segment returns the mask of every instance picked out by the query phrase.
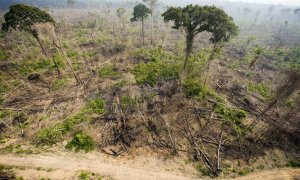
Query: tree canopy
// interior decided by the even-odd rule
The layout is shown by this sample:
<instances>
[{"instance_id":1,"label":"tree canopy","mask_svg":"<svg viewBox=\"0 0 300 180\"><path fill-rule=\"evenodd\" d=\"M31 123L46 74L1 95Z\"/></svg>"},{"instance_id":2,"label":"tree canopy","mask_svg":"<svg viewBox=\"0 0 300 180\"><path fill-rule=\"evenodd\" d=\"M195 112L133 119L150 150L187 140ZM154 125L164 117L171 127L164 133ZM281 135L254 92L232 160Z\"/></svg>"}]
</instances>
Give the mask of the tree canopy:
<instances>
[{"instance_id":1,"label":"tree canopy","mask_svg":"<svg viewBox=\"0 0 300 180\"><path fill-rule=\"evenodd\" d=\"M23 31L32 32L31 26L37 23L45 23L49 22L50 23L55 24L55 22L51 16L46 12L41 10L38 8L25 5L21 4L11 5L9 12L7 12L4 16L5 21L2 25L2 30L7 31L11 28L14 29Z\"/></svg>"},{"instance_id":2,"label":"tree canopy","mask_svg":"<svg viewBox=\"0 0 300 180\"><path fill-rule=\"evenodd\" d=\"M210 40L214 43L222 41L228 41L232 36L237 35L238 29L233 21L232 17L228 16L223 10L214 6L204 6L202 7L198 5L189 5L183 8L177 7L171 7L164 13L162 15L165 21L174 21L174 26L171 28L177 29L184 28L192 37L199 33L204 31L211 32L212 36Z\"/></svg>"},{"instance_id":3,"label":"tree canopy","mask_svg":"<svg viewBox=\"0 0 300 180\"><path fill-rule=\"evenodd\" d=\"M171 28L178 29L183 28L186 32L186 56L185 65L186 67L187 60L190 55L192 51L194 37L199 33L206 31L212 34L210 41L216 45L216 44L229 41L230 38L238 34L238 28L235 24L232 18L221 9L214 6L205 6L193 5L189 5L183 8L179 7L172 7L162 14L164 21L174 21L174 26Z\"/></svg>"},{"instance_id":4,"label":"tree canopy","mask_svg":"<svg viewBox=\"0 0 300 180\"><path fill-rule=\"evenodd\" d=\"M131 18L131 22L138 21L142 21L146 18L148 17L148 16L151 12L151 10L144 5L140 3L134 7L133 17Z\"/></svg>"},{"instance_id":5,"label":"tree canopy","mask_svg":"<svg viewBox=\"0 0 300 180\"><path fill-rule=\"evenodd\" d=\"M126 10L123 8L118 8L117 10L117 14L119 18L123 18L121 17L125 14Z\"/></svg>"}]
</instances>

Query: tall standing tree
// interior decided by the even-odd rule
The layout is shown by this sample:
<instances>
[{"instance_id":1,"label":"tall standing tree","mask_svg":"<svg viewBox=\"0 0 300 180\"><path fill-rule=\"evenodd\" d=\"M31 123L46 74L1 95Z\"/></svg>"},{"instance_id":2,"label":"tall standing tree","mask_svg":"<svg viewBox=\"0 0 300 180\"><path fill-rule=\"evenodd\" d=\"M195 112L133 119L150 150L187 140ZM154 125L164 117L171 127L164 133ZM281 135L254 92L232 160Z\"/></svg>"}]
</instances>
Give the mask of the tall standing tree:
<instances>
[{"instance_id":1,"label":"tall standing tree","mask_svg":"<svg viewBox=\"0 0 300 180\"><path fill-rule=\"evenodd\" d=\"M73 8L75 4L75 0L67 0L67 4L69 8Z\"/></svg>"},{"instance_id":2,"label":"tall standing tree","mask_svg":"<svg viewBox=\"0 0 300 180\"><path fill-rule=\"evenodd\" d=\"M36 29L32 28L33 25L39 23L50 23L54 25L55 25L55 22L51 16L47 13L35 7L33 7L21 4L11 5L9 12L7 12L4 16L5 21L2 25L2 30L7 31L11 29L29 32L38 42L41 48L47 59L49 59L46 51L39 37L38 33Z\"/></svg>"},{"instance_id":3,"label":"tall standing tree","mask_svg":"<svg viewBox=\"0 0 300 180\"><path fill-rule=\"evenodd\" d=\"M143 2L145 2L149 4L151 12L150 15L151 13L151 44L153 44L153 32L154 26L153 28L154 24L154 13L155 7L157 3L158 0L143 0Z\"/></svg>"},{"instance_id":4,"label":"tall standing tree","mask_svg":"<svg viewBox=\"0 0 300 180\"><path fill-rule=\"evenodd\" d=\"M140 21L142 22L142 39L143 45L145 44L144 29L144 22L145 20L151 12L151 10L144 5L140 3L134 7L133 17L131 18L131 22Z\"/></svg>"},{"instance_id":5,"label":"tall standing tree","mask_svg":"<svg viewBox=\"0 0 300 180\"><path fill-rule=\"evenodd\" d=\"M213 57L214 53L217 48L217 45L222 44L221 42L225 42L229 40L232 36L237 34L237 27L234 23L232 18L227 15L223 10L214 6L204 6L204 7L197 5L189 5L183 8L179 7L172 7L162 14L165 21L174 21L174 26L171 28L178 29L183 28L186 33L186 53L184 65L185 70L190 56L192 52L194 39L196 35L204 31L211 32L212 36L210 40L214 45L213 53L211 57Z\"/></svg>"},{"instance_id":6,"label":"tall standing tree","mask_svg":"<svg viewBox=\"0 0 300 180\"><path fill-rule=\"evenodd\" d=\"M120 20L121 20L122 24L122 29L124 33L125 30L125 25L124 16L126 12L127 11L123 8L118 8L117 11L117 15Z\"/></svg>"},{"instance_id":7,"label":"tall standing tree","mask_svg":"<svg viewBox=\"0 0 300 180\"><path fill-rule=\"evenodd\" d=\"M214 44L213 48L212 53L209 60L212 60L214 57L216 52L222 48L225 42L227 42L233 37L238 35L238 28L235 24L232 17L231 17L227 14L221 9L214 6L204 6L204 10L208 12L207 18L207 22L208 26L203 28L207 31L211 33L212 35L210 39L210 41Z\"/></svg>"},{"instance_id":8,"label":"tall standing tree","mask_svg":"<svg viewBox=\"0 0 300 180\"><path fill-rule=\"evenodd\" d=\"M5 22L2 25L2 30L7 31L11 29L28 32L37 40L43 52L48 60L49 60L48 55L43 45L39 36L38 30L34 27L40 24L47 24L45 23L51 24L53 28L55 26L55 22L51 16L46 12L41 10L38 8L25 5L21 4L17 4L11 6L9 11L4 15ZM58 47L61 51L65 58L78 84L82 82L80 80L74 71L72 67L71 63L66 57L60 45L60 47L56 44L54 38L53 41L54 45ZM54 63L58 69L56 62L53 58ZM54 29L53 32L54 34Z\"/></svg>"}]
</instances>

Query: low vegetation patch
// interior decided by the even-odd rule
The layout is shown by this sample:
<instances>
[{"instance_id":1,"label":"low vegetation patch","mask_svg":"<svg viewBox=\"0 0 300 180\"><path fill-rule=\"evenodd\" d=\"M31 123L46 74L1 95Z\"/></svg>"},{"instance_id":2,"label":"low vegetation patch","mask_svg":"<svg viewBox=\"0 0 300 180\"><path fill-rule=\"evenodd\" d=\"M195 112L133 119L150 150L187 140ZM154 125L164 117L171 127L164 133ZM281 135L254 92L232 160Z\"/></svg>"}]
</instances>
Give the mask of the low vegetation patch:
<instances>
[{"instance_id":1,"label":"low vegetation patch","mask_svg":"<svg viewBox=\"0 0 300 180\"><path fill-rule=\"evenodd\" d=\"M77 152L81 150L85 150L83 151L88 152L94 149L95 145L94 144L93 138L88 135L87 135L82 132L79 132L75 134L73 138L66 146L67 150L68 149L74 150L73 149Z\"/></svg>"},{"instance_id":2,"label":"low vegetation patch","mask_svg":"<svg viewBox=\"0 0 300 180\"><path fill-rule=\"evenodd\" d=\"M107 78L114 77L118 77L120 75L119 71L118 73L116 67L112 66L105 66L98 70L98 75L101 77Z\"/></svg>"},{"instance_id":3,"label":"low vegetation patch","mask_svg":"<svg viewBox=\"0 0 300 180\"><path fill-rule=\"evenodd\" d=\"M4 61L8 60L9 56L8 55L4 50L0 50L0 61Z\"/></svg>"},{"instance_id":4,"label":"low vegetation patch","mask_svg":"<svg viewBox=\"0 0 300 180\"><path fill-rule=\"evenodd\" d=\"M245 127L242 123L243 120L247 118L247 114L244 110L240 109L236 109L227 107L222 103L218 103L216 106L215 111L218 115L221 118L225 120L225 122L229 122L233 124L234 129L240 134L244 134L247 130L246 125Z\"/></svg>"},{"instance_id":5,"label":"low vegetation patch","mask_svg":"<svg viewBox=\"0 0 300 180\"><path fill-rule=\"evenodd\" d=\"M207 94L208 90L207 92L207 86L202 83L198 80L191 78L187 78L189 79L184 80L183 85L184 90L187 95L191 97L194 96L201 97L199 98L204 98Z\"/></svg>"},{"instance_id":6,"label":"low vegetation patch","mask_svg":"<svg viewBox=\"0 0 300 180\"><path fill-rule=\"evenodd\" d=\"M145 51L140 52L137 54L144 53L144 57L150 61L146 63L145 62L138 64L132 71L135 76L136 82L139 84L149 85L149 86L153 87L160 81L164 81L175 80L179 78L180 67L180 63L179 63L175 60L173 60L177 58L171 58L174 57L164 52L160 49L153 49L155 50Z\"/></svg>"},{"instance_id":7,"label":"low vegetation patch","mask_svg":"<svg viewBox=\"0 0 300 180\"><path fill-rule=\"evenodd\" d=\"M88 121L92 119L91 115L95 114L100 115L104 114L105 110L105 103L103 99L99 98L100 99L95 99L90 101L87 105L87 106L83 108L80 112L75 115L71 117L66 119L65 121L57 123L55 125L45 128L40 129L37 134L38 139L39 143L46 144L54 144L63 138L63 136L73 130L75 126L83 122L84 122Z\"/></svg>"},{"instance_id":8,"label":"low vegetation patch","mask_svg":"<svg viewBox=\"0 0 300 180\"><path fill-rule=\"evenodd\" d=\"M300 168L300 161L298 161L292 160L288 162L287 167L296 168Z\"/></svg>"},{"instance_id":9,"label":"low vegetation patch","mask_svg":"<svg viewBox=\"0 0 300 180\"><path fill-rule=\"evenodd\" d=\"M268 85L264 83L257 83L249 82L247 88L249 92L256 93L260 94L264 99L268 99L267 100L272 98L272 94L270 89Z\"/></svg>"}]
</instances>

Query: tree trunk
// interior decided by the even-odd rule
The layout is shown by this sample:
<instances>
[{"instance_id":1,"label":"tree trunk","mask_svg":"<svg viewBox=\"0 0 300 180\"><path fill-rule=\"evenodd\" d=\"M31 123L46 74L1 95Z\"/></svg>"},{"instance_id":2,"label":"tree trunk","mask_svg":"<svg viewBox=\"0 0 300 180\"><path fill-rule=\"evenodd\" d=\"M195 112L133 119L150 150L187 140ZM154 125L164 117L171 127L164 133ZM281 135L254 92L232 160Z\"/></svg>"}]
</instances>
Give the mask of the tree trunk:
<instances>
[{"instance_id":1,"label":"tree trunk","mask_svg":"<svg viewBox=\"0 0 300 180\"><path fill-rule=\"evenodd\" d=\"M37 37L34 38L38 41L38 42L44 54L45 55L47 60L49 61L48 55L43 45L42 44L41 40Z\"/></svg>"},{"instance_id":2,"label":"tree trunk","mask_svg":"<svg viewBox=\"0 0 300 180\"><path fill-rule=\"evenodd\" d=\"M75 72L72 66L72 64L67 57L61 46L60 41L59 42L60 45L58 46L54 41L54 46L58 49L58 53L59 52L62 54L68 65L71 70L72 73L75 78L77 83L79 84L83 84L82 83L80 79Z\"/></svg>"},{"instance_id":3,"label":"tree trunk","mask_svg":"<svg viewBox=\"0 0 300 180\"><path fill-rule=\"evenodd\" d=\"M218 44L216 42L213 47L213 49L209 57L208 61L206 65L207 75L206 73L205 84L206 84L209 78L210 74L210 70L211 62L215 57L216 52Z\"/></svg>"},{"instance_id":4,"label":"tree trunk","mask_svg":"<svg viewBox=\"0 0 300 180\"><path fill-rule=\"evenodd\" d=\"M153 13L151 13L151 43L153 46Z\"/></svg>"},{"instance_id":5,"label":"tree trunk","mask_svg":"<svg viewBox=\"0 0 300 180\"><path fill-rule=\"evenodd\" d=\"M58 74L60 77L61 73L57 63L56 62L54 57L53 55L52 59L56 69L57 69Z\"/></svg>"},{"instance_id":6,"label":"tree trunk","mask_svg":"<svg viewBox=\"0 0 300 180\"><path fill-rule=\"evenodd\" d=\"M144 18L142 18L142 41L143 45L145 45L144 32Z\"/></svg>"},{"instance_id":7,"label":"tree trunk","mask_svg":"<svg viewBox=\"0 0 300 180\"><path fill-rule=\"evenodd\" d=\"M193 37L192 33L188 33L186 37L186 53L184 65L184 68L185 70L188 63L188 60L192 52L193 45L194 35Z\"/></svg>"}]
</instances>

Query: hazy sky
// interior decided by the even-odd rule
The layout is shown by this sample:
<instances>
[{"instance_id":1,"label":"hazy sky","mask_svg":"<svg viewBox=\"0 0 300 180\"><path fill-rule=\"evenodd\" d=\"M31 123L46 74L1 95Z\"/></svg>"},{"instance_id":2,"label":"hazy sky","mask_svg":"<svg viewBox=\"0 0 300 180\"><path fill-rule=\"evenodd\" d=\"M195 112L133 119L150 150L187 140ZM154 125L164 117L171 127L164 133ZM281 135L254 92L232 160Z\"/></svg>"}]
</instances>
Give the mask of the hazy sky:
<instances>
[{"instance_id":1,"label":"hazy sky","mask_svg":"<svg viewBox=\"0 0 300 180\"><path fill-rule=\"evenodd\" d=\"M300 0L229 0L231 1L235 1L250 2L258 3L269 4L282 4L287 5L300 6Z\"/></svg>"}]
</instances>

